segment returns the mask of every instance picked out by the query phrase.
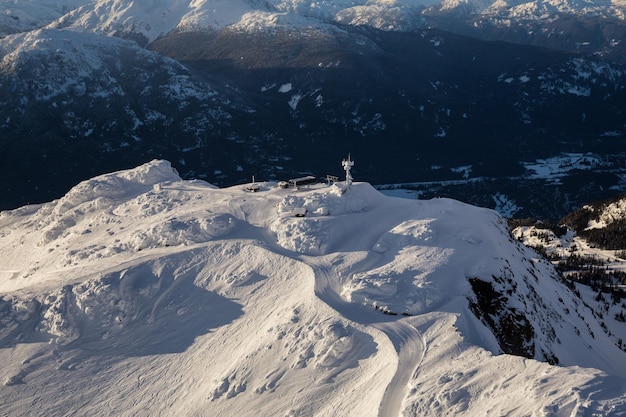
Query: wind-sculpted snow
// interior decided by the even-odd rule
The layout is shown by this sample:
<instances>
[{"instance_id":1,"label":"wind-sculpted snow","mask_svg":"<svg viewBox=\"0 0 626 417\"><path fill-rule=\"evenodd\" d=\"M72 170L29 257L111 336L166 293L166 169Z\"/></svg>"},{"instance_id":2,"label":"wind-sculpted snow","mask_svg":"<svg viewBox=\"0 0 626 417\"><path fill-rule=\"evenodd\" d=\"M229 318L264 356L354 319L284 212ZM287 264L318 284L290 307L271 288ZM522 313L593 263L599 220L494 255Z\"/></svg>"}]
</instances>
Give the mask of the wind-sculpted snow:
<instances>
[{"instance_id":1,"label":"wind-sculpted snow","mask_svg":"<svg viewBox=\"0 0 626 417\"><path fill-rule=\"evenodd\" d=\"M582 414L621 415L626 411L624 353L601 329L596 317L558 279L550 265L535 258L532 252L510 237L503 219L494 212L447 199L420 201L385 197L366 183L326 185L284 189L271 182L220 189L201 181L182 181L168 162L156 160L134 169L103 175L80 183L58 201L0 213L0 373L0 405L6 415L285 415L389 416L394 415L541 415Z\"/></svg>"},{"instance_id":2,"label":"wind-sculpted snow","mask_svg":"<svg viewBox=\"0 0 626 417\"><path fill-rule=\"evenodd\" d=\"M277 204L279 218L271 225L272 232L276 233L279 244L287 249L304 254L320 255L328 252L328 245L334 238L334 227L325 218L330 215L339 216L362 212L367 210L367 203L357 196L351 194L343 195L345 189L335 185L330 188L328 193L301 196L292 194L286 196ZM294 210L303 209L309 214L304 218L294 218Z\"/></svg>"},{"instance_id":3,"label":"wind-sculpted snow","mask_svg":"<svg viewBox=\"0 0 626 417\"><path fill-rule=\"evenodd\" d=\"M431 313L419 317L417 328L423 333L425 345L433 348L420 363L419 375L411 381L408 397L404 400L409 404L406 410L407 415L457 416L462 415L480 416L487 415L544 415L549 416L570 415L597 415L618 416L623 414L626 400L623 393L624 381L617 378L609 378L591 369L584 375L576 368L557 367L534 361L520 361L514 356L505 355L493 356L488 352L469 345L455 329L458 325L456 316L437 313ZM572 387L566 395L561 391L565 382Z\"/></svg>"},{"instance_id":4,"label":"wind-sculpted snow","mask_svg":"<svg viewBox=\"0 0 626 417\"><path fill-rule=\"evenodd\" d=\"M377 268L354 274L351 281L344 289L344 296L353 302L371 305L385 312L419 314L433 309L449 298L450 287L444 279L433 279L431 273L442 267L453 254L454 249L429 245L436 232L430 228L431 218L424 221L407 221L395 227L380 238L372 250L391 260Z\"/></svg>"},{"instance_id":5,"label":"wind-sculpted snow","mask_svg":"<svg viewBox=\"0 0 626 417\"><path fill-rule=\"evenodd\" d=\"M161 202L159 198L163 185L182 181L168 162L143 166L139 169L127 172L105 175L81 183L72 189L62 198L53 204L41 209L42 218L38 226L42 229L43 235L39 244L45 246L60 238L67 238L73 234L79 235L90 234L99 227L106 227L109 234L114 235L109 226L118 225L123 230L122 224L130 218L140 219L167 213L185 201L174 197ZM205 242L215 237L226 233L234 227L234 218L224 213L208 213L201 218L178 218L170 216L154 226L127 231L125 240L117 239L107 245L89 245L79 250L70 251L66 257L66 263L71 264L80 259L95 259L109 256L128 250L137 251L152 247L177 246ZM84 218L86 213L100 213L85 223Z\"/></svg>"},{"instance_id":6,"label":"wind-sculpted snow","mask_svg":"<svg viewBox=\"0 0 626 417\"><path fill-rule=\"evenodd\" d=\"M61 215L70 210L79 208L84 202L89 204L103 200L108 201L110 206L119 205L120 200L124 201L142 194L163 182L171 182L180 181L181 179L169 163L159 163L144 166L132 171L103 175L97 178L85 181L72 188L69 192L56 203L53 213L55 215ZM100 209L107 205L98 203Z\"/></svg>"}]
</instances>

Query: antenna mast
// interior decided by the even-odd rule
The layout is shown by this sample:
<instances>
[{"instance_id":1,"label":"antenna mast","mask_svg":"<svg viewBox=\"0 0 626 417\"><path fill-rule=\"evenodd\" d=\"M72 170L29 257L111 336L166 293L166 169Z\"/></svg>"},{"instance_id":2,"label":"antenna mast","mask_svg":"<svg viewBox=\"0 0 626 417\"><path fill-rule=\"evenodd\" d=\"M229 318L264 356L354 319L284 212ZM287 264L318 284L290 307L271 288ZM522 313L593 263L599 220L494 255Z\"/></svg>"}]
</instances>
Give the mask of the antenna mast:
<instances>
[{"instance_id":1,"label":"antenna mast","mask_svg":"<svg viewBox=\"0 0 626 417\"><path fill-rule=\"evenodd\" d=\"M353 179L351 175L351 169L354 165L354 161L351 160L351 157L349 153L347 161L345 158L342 162L342 165L346 173L346 183L347 187L350 187Z\"/></svg>"}]
</instances>

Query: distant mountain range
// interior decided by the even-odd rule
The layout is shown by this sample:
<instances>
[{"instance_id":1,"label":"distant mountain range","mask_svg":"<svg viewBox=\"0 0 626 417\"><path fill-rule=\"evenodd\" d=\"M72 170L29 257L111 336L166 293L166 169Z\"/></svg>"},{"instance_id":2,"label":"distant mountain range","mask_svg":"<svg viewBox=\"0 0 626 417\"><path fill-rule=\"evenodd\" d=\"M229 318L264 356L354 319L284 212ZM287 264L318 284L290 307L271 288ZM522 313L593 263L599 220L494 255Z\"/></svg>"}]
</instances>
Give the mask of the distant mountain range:
<instances>
[{"instance_id":1,"label":"distant mountain range","mask_svg":"<svg viewBox=\"0 0 626 417\"><path fill-rule=\"evenodd\" d=\"M434 27L493 40L497 39L587 51L600 51L618 56L624 51L622 43L626 13L626 1L527 1L454 0L336 1L236 0L227 2L220 0L154 2L119 0L96 1L78 0L58 2L43 1L36 5L29 2L15 2L4 0L2 4L5 12L0 18L0 31L6 34L27 31L47 25L108 35L128 36L146 44L174 30L194 31L207 29L220 30L227 28L246 31L312 28L319 30L331 30L338 25L365 26L387 31L410 31L430 27Z\"/></svg>"},{"instance_id":2,"label":"distant mountain range","mask_svg":"<svg viewBox=\"0 0 626 417\"><path fill-rule=\"evenodd\" d=\"M404 183L424 197L445 195L488 207L507 207L511 215L557 218L590 200L607 197L623 189L626 170L624 166L626 81L622 41L624 32L623 3L392 2L170 1L165 3L120 1L4 2L0 27L0 145L4 163L0 171L0 210L59 197L76 181L104 172L134 166L156 157L171 160L185 178L202 178L219 185L240 183L251 178L283 179L309 172L322 177L339 172L336 160L350 151L356 157L356 177L380 185ZM556 174L545 176L532 169L547 161L566 161L575 154L591 163L567 165Z\"/></svg>"}]
</instances>

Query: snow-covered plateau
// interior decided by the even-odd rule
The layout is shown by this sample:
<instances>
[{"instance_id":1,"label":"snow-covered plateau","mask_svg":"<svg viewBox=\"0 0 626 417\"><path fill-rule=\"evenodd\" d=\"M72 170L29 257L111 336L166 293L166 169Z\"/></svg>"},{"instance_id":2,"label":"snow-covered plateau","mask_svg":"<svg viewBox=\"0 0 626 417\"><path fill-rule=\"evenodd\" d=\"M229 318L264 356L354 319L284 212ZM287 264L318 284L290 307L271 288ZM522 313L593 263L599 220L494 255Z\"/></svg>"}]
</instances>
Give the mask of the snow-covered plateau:
<instances>
[{"instance_id":1,"label":"snow-covered plateau","mask_svg":"<svg viewBox=\"0 0 626 417\"><path fill-rule=\"evenodd\" d=\"M133 169L102 175L78 184L59 200L0 213L0 415L197 416L616 416L626 414L626 355L604 331L588 307L563 284L551 265L511 236L504 220L494 211L467 205L451 199L415 200L384 196L366 183L319 184L285 189L270 181L221 189L202 181L183 181L166 160L156 160Z\"/></svg>"}]
</instances>

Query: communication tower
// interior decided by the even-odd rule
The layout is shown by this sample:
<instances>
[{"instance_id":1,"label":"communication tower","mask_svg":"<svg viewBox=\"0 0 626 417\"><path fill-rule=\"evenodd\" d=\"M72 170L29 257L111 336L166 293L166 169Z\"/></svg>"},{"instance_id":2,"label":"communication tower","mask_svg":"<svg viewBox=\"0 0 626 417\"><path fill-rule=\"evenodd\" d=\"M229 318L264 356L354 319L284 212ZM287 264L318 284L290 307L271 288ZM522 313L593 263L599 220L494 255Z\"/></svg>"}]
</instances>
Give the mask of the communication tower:
<instances>
[{"instance_id":1,"label":"communication tower","mask_svg":"<svg viewBox=\"0 0 626 417\"><path fill-rule=\"evenodd\" d=\"M347 187L350 187L353 179L351 175L351 169L354 165L354 161L351 160L350 154L349 153L348 159L344 159L342 162L342 165L346 173L346 183Z\"/></svg>"}]
</instances>

